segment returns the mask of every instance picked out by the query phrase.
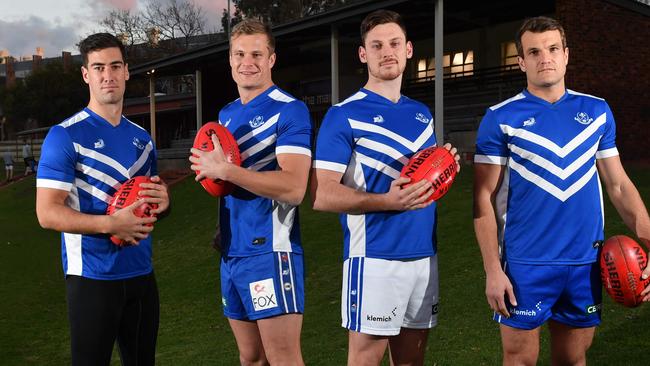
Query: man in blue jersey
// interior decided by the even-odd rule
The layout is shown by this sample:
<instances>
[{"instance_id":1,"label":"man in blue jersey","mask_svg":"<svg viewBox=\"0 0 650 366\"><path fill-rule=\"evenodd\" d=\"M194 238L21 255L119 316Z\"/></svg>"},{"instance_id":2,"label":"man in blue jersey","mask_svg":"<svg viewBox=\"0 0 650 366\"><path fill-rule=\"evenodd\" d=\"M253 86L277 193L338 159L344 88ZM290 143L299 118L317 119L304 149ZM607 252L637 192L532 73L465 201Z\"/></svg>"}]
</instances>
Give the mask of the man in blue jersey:
<instances>
[{"instance_id":1,"label":"man in blue jersey","mask_svg":"<svg viewBox=\"0 0 650 366\"><path fill-rule=\"evenodd\" d=\"M349 330L348 365L379 365L388 346L392 364L422 365L429 331L436 324L438 308L438 286L436 244L436 204L426 201L432 192L430 183L424 180L405 188L400 187L409 182L409 178L400 178L400 171L415 152L436 144L433 118L427 106L400 94L401 83L407 60L413 56L413 45L407 40L405 26L400 15L392 11L380 10L368 15L361 24L361 45L358 52L360 60L368 66L368 81L358 92L330 109L324 119L317 140L311 191L314 209L340 213L344 236L344 255L342 301L342 326ZM456 150L446 143L446 149Z\"/></svg>"},{"instance_id":2,"label":"man in blue jersey","mask_svg":"<svg viewBox=\"0 0 650 366\"><path fill-rule=\"evenodd\" d=\"M222 179L232 182L237 186L232 194L221 200L220 209L221 248L222 254L220 271L223 309L236 339L242 365L303 365L300 337L304 307L304 276L297 207L303 199L306 188L311 160L311 123L309 113L305 105L274 85L271 72L276 59L274 38L268 26L256 20L244 20L233 28L230 40L230 65L240 98L225 106L219 113L219 121L234 135L240 150L242 167L227 162L214 135L213 140L218 148L208 153L192 148L192 170L201 170L196 179Z\"/></svg>"},{"instance_id":3,"label":"man in blue jersey","mask_svg":"<svg viewBox=\"0 0 650 366\"><path fill-rule=\"evenodd\" d=\"M37 174L37 190L36 209L39 222L42 227L62 232L62 256L66 285L73 365L109 365L115 340L119 347L123 365L153 365L155 361L155 349L159 318L159 299L151 261L152 247L150 234L155 218L137 218L132 211L146 202L156 203L160 206L151 213L161 214L169 207L169 199L166 186L157 175L155 148L148 132L122 116L122 105L126 81L129 77L124 46L116 37L106 33L97 33L79 42L80 52L83 58L82 75L89 88L90 99L87 107L67 120L51 128L43 144L40 164ZM154 183L141 185L141 195L149 196L109 216L105 214L111 196L122 183L133 177L144 175L151 176ZM110 234L127 242L128 246L116 246L109 240Z\"/></svg>"},{"instance_id":4,"label":"man in blue jersey","mask_svg":"<svg viewBox=\"0 0 650 366\"><path fill-rule=\"evenodd\" d=\"M615 124L611 110L604 99L566 89L564 79L569 55L563 28L556 20L544 16L525 20L517 34L518 62L527 79L527 87L519 94L488 109L478 130L475 161L475 202L474 225L484 262L487 300L494 312L494 319L500 323L504 365L535 365L538 357L540 326L548 321L553 365L584 365L595 329L601 320L601 284L597 260L598 248L604 238L603 205L600 181L604 183L610 199L628 227L647 244L650 237L650 219L638 192L622 168L615 142Z\"/></svg>"}]
</instances>

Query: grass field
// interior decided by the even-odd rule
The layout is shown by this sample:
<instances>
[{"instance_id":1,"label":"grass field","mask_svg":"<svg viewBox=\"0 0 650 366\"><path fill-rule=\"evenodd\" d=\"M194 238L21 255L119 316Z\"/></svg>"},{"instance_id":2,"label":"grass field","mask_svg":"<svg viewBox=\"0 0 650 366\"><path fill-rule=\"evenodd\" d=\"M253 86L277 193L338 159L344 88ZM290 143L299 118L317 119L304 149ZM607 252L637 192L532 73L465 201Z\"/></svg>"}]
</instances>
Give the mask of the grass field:
<instances>
[{"instance_id":1,"label":"grass field","mask_svg":"<svg viewBox=\"0 0 650 366\"><path fill-rule=\"evenodd\" d=\"M186 179L172 188L173 212L158 224L154 233L154 262L161 299L161 316L157 358L158 365L236 365L238 360L234 339L222 314L218 289L218 254L210 246L216 215L216 201L203 192L191 179ZM33 176L0 190L0 365L69 365L69 342L63 277L61 267L59 233L39 229L34 211L35 183ZM473 235L471 205L471 169L465 168L454 188L440 203L439 248L441 305L438 326L431 332L426 365L498 365L501 359L499 334L484 297L484 277L479 251ZM341 232L336 215L314 212L304 203L301 213L302 235L306 253L307 297L302 338L304 359L308 365L345 365L347 340L346 331L340 327ZM643 351L650 343L650 304L634 309L626 309L614 304L607 298L604 305L603 321L588 356L590 365L647 365ZM650 169L636 168L629 171L646 201L650 204ZM608 203L607 208L607 236L628 232ZM548 336L544 331L539 365L549 365ZM116 354L112 364L120 365Z\"/></svg>"}]
</instances>

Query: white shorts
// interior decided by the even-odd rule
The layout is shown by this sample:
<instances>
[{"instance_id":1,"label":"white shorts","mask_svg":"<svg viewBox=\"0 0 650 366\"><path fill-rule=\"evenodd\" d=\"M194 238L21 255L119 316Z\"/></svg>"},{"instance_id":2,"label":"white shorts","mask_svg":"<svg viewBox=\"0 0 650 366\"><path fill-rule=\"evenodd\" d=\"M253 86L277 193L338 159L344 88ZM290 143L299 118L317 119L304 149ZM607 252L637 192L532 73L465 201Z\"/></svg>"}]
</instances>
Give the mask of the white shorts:
<instances>
[{"instance_id":1,"label":"white shorts","mask_svg":"<svg viewBox=\"0 0 650 366\"><path fill-rule=\"evenodd\" d=\"M399 334L402 327L416 329L428 329L434 327L437 322L439 292L437 254L433 256L415 260L390 260L360 257L347 259L344 263L343 270L342 303L341 309L342 317L342 326L350 330L373 335L390 336Z\"/></svg>"}]
</instances>

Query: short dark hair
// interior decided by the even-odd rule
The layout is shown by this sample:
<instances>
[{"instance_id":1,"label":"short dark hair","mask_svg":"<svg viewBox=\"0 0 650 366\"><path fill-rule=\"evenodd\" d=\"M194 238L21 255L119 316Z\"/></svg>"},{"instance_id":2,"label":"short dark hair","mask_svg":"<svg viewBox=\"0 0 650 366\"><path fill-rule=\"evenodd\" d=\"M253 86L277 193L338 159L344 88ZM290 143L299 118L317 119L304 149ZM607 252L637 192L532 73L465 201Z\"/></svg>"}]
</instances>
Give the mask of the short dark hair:
<instances>
[{"instance_id":1,"label":"short dark hair","mask_svg":"<svg viewBox=\"0 0 650 366\"><path fill-rule=\"evenodd\" d=\"M379 9L367 15L363 20L360 27L360 32L362 43L362 45L365 45L365 40L367 33L377 26L382 24L395 23L401 28L404 33L405 37L407 33L405 24L400 14L393 11L383 9Z\"/></svg>"},{"instance_id":2,"label":"short dark hair","mask_svg":"<svg viewBox=\"0 0 650 366\"><path fill-rule=\"evenodd\" d=\"M275 38L272 33L271 29L269 25L263 22L256 19L245 19L235 25L232 29L229 42L232 44L232 40L243 34L248 35L259 34L263 34L267 36L269 50L272 55L275 49Z\"/></svg>"},{"instance_id":3,"label":"short dark hair","mask_svg":"<svg viewBox=\"0 0 650 366\"><path fill-rule=\"evenodd\" d=\"M515 40L517 51L520 57L524 57L524 52L521 40L523 34L527 31L534 33L540 33L548 31L557 30L559 31L562 41L563 48L567 47L566 37L564 29L560 23L555 19L543 16L538 16L540 17L529 18L525 20L517 32Z\"/></svg>"},{"instance_id":4,"label":"short dark hair","mask_svg":"<svg viewBox=\"0 0 650 366\"><path fill-rule=\"evenodd\" d=\"M79 43L79 50L83 58L83 62L84 66L88 67L88 55L90 52L102 50L108 48L116 47L119 48L122 56L122 60L126 63L126 49L122 42L115 36L109 33L97 33L89 36Z\"/></svg>"}]
</instances>

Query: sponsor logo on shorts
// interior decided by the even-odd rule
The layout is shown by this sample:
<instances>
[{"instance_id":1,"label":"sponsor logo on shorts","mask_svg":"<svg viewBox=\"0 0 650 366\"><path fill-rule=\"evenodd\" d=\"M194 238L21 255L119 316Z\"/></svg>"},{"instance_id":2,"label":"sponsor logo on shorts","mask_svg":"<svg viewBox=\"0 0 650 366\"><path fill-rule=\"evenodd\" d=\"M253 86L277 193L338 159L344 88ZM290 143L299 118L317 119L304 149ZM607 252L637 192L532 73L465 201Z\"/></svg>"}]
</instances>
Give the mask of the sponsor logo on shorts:
<instances>
[{"instance_id":1,"label":"sponsor logo on shorts","mask_svg":"<svg viewBox=\"0 0 650 366\"><path fill-rule=\"evenodd\" d=\"M538 313L534 310L526 309L522 309L510 308L508 310L510 314L515 315L529 317L536 317Z\"/></svg>"},{"instance_id":2,"label":"sponsor logo on shorts","mask_svg":"<svg viewBox=\"0 0 650 366\"><path fill-rule=\"evenodd\" d=\"M284 289L285 291L289 291L293 288L292 287L291 283L286 282L285 284L284 282Z\"/></svg>"},{"instance_id":3,"label":"sponsor logo on shorts","mask_svg":"<svg viewBox=\"0 0 650 366\"><path fill-rule=\"evenodd\" d=\"M596 304L587 306L586 309L586 313L589 314L593 314L598 313L601 311L602 307L602 303L598 304Z\"/></svg>"},{"instance_id":4,"label":"sponsor logo on shorts","mask_svg":"<svg viewBox=\"0 0 650 366\"><path fill-rule=\"evenodd\" d=\"M255 282L251 282L249 285L253 306L255 311L259 311L268 309L273 308L278 306L276 294L275 295L274 283L272 277L267 279Z\"/></svg>"},{"instance_id":5,"label":"sponsor logo on shorts","mask_svg":"<svg viewBox=\"0 0 650 366\"><path fill-rule=\"evenodd\" d=\"M225 307L227 307L227 302L226 298L222 296L221 301L222 301L222 305Z\"/></svg>"},{"instance_id":6,"label":"sponsor logo on shorts","mask_svg":"<svg viewBox=\"0 0 650 366\"><path fill-rule=\"evenodd\" d=\"M380 322L388 322L392 321L392 317L390 316L377 316L369 314L367 316L367 321Z\"/></svg>"},{"instance_id":7,"label":"sponsor logo on shorts","mask_svg":"<svg viewBox=\"0 0 650 366\"><path fill-rule=\"evenodd\" d=\"M434 315L438 314L439 310L439 304L437 303L433 305L432 306L432 315Z\"/></svg>"}]
</instances>

